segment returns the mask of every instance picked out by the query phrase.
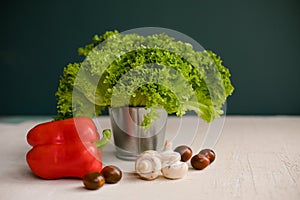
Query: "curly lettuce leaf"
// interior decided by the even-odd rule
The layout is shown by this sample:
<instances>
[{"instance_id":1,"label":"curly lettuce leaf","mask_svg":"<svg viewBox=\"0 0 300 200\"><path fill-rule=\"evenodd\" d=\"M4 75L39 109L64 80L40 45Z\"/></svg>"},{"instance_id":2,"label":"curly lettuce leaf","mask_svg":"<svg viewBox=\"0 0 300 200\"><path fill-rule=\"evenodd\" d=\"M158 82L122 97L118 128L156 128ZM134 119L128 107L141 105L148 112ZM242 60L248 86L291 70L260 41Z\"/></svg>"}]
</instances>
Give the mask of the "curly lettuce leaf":
<instances>
[{"instance_id":1,"label":"curly lettuce leaf","mask_svg":"<svg viewBox=\"0 0 300 200\"><path fill-rule=\"evenodd\" d=\"M87 56L84 62L75 66L69 65L65 70L64 75L61 79L57 94L58 100L58 118L69 118L75 113L86 115L96 110L96 116L105 107L112 106L143 106L150 108L160 104L169 114L174 113L179 116L184 115L187 111L191 110L195 112L206 121L211 121L222 113L222 107L228 95L232 94L234 88L231 84L229 70L223 66L221 58L211 51L195 52L190 44L177 41L165 34L153 35L145 37L134 34L122 35L116 31L112 32L107 32L102 36L95 36L92 44L88 44L83 48L79 48L80 55ZM74 94L78 96L74 105L72 105L72 91L75 90ZM151 117L144 122L147 126L151 121ZM128 97L127 101L115 97ZM75 77L80 70L75 86Z\"/></svg>"}]
</instances>

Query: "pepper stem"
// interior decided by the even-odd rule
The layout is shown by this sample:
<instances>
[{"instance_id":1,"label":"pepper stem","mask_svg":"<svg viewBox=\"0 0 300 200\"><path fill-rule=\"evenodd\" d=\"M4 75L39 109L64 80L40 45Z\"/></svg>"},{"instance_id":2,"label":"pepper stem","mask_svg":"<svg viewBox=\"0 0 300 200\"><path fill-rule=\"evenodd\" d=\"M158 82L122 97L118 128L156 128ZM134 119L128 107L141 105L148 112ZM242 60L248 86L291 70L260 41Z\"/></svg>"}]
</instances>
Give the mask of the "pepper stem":
<instances>
[{"instance_id":1,"label":"pepper stem","mask_svg":"<svg viewBox=\"0 0 300 200\"><path fill-rule=\"evenodd\" d=\"M104 146L105 146L109 143L112 133L110 129L106 129L102 131L103 136L102 139L94 142L94 144L97 148L99 152Z\"/></svg>"}]
</instances>

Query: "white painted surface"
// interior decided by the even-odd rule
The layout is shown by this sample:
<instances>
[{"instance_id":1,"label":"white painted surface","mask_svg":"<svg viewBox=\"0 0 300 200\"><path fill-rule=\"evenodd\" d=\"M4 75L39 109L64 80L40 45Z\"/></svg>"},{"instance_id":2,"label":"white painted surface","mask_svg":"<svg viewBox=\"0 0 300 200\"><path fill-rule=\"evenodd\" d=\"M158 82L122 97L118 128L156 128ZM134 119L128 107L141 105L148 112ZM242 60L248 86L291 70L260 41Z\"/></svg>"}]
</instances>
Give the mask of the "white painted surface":
<instances>
[{"instance_id":1,"label":"white painted surface","mask_svg":"<svg viewBox=\"0 0 300 200\"><path fill-rule=\"evenodd\" d=\"M231 199L251 199L274 200L279 199L300 200L300 117L279 116L275 117L257 117L251 116L245 117L235 116L226 118L222 133L214 149L217 156L216 161L202 172L190 169L186 178L181 180L169 180L162 178L152 181L145 181L138 178L129 170L132 163L119 162L126 172L120 183L113 185L105 185L97 191L89 191L84 189L81 180L76 179L46 180L39 179L32 175L26 163L25 158L26 153L30 148L26 141L26 132L40 121L29 121L18 124L8 124L0 123L0 200L31 199L56 199L89 200L98 199L173 199L185 199L189 200L194 199ZM176 144L181 142L191 144L190 138L198 119L194 117L183 118L182 124L187 125L183 131L187 134L179 132L174 140ZM104 164L119 163L114 157L114 151L112 144L105 149ZM168 123L168 137L177 132L180 123L172 117ZM104 127L109 127L109 122L107 118L101 118ZM202 132L208 130L207 124L200 122ZM199 140L204 140L206 135L202 135ZM199 145L201 141L192 143Z\"/></svg>"}]
</instances>

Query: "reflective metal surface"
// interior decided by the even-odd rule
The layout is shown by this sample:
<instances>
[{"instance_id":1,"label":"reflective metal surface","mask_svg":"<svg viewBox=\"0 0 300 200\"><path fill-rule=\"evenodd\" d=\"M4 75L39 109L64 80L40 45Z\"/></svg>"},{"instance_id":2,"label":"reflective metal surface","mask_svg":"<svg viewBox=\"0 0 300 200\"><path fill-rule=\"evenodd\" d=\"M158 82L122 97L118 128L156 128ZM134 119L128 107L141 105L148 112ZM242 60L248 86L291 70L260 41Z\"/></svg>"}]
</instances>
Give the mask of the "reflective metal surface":
<instances>
[{"instance_id":1,"label":"reflective metal surface","mask_svg":"<svg viewBox=\"0 0 300 200\"><path fill-rule=\"evenodd\" d=\"M165 110L161 109L157 110L159 117L155 122L153 122L149 128L146 128L141 125L145 115L150 112L150 109L145 109L142 107L118 107L114 108L110 108L109 110L113 133L115 145L117 152L117 157L122 159L129 160L133 160L141 153L146 150L162 150L163 148L165 136L165 132L167 120L167 114Z\"/></svg>"}]
</instances>

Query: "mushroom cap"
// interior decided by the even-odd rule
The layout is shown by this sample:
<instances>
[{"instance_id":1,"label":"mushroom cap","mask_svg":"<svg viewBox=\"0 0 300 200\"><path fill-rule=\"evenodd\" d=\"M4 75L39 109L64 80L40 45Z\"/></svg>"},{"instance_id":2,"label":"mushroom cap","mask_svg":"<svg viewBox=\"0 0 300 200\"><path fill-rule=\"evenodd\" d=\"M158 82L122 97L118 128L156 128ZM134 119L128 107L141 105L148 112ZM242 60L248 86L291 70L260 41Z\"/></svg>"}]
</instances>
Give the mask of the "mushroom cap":
<instances>
[{"instance_id":1,"label":"mushroom cap","mask_svg":"<svg viewBox=\"0 0 300 200\"><path fill-rule=\"evenodd\" d=\"M174 164L175 163L176 163L181 160L181 156L178 152L170 151L165 151L160 154L162 163L162 167L166 167Z\"/></svg>"},{"instance_id":2,"label":"mushroom cap","mask_svg":"<svg viewBox=\"0 0 300 200\"><path fill-rule=\"evenodd\" d=\"M164 177L171 179L178 179L182 178L186 176L188 172L188 166L186 162L184 162L178 161L178 162L168 166L162 168L162 173Z\"/></svg>"},{"instance_id":3,"label":"mushroom cap","mask_svg":"<svg viewBox=\"0 0 300 200\"><path fill-rule=\"evenodd\" d=\"M150 150L142 153L136 160L135 165L136 173L143 179L147 180L151 180L155 179L161 174L161 170L162 166L161 157L159 153L155 151L151 150Z\"/></svg>"}]
</instances>

